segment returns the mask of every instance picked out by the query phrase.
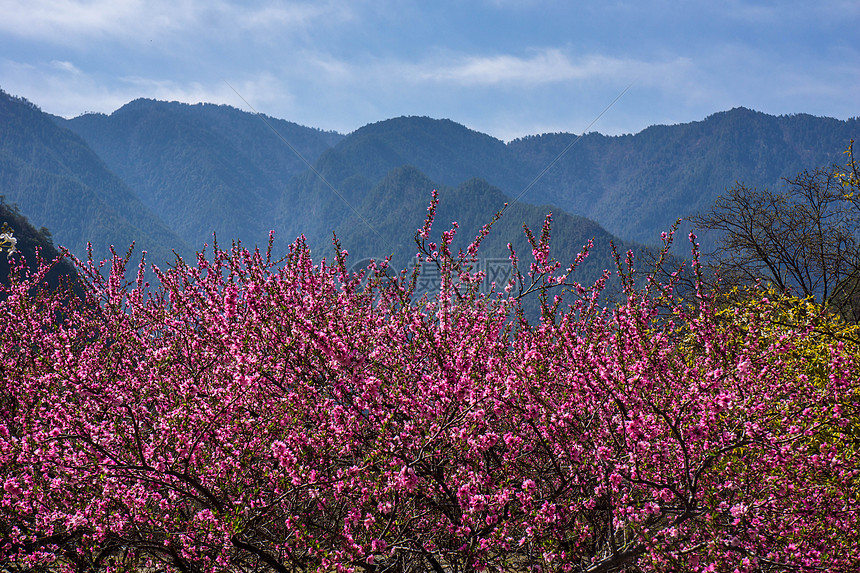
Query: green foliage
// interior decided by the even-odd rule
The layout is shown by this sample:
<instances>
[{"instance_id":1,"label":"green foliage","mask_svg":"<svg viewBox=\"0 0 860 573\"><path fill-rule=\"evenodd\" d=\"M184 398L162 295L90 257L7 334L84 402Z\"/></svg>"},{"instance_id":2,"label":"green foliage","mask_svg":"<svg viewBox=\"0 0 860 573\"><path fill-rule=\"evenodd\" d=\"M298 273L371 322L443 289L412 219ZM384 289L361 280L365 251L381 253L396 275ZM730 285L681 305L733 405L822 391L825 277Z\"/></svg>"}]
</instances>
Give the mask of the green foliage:
<instances>
[{"instance_id":1,"label":"green foliage","mask_svg":"<svg viewBox=\"0 0 860 573\"><path fill-rule=\"evenodd\" d=\"M847 323L840 317L810 299L800 299L783 294L775 290L734 289L723 297L727 305L718 313L720 329L736 339L756 337L761 348L776 344L786 344L779 357L782 367L799 379L809 383L809 393L820 396L823 392L826 399L819 404L811 423L804 428L798 427L795 433L804 432L805 440L796 447L815 457L822 448L834 448L843 460L860 453L860 394L857 387L846 380L843 391L834 393L828 390L845 375L843 368L860 361L860 325ZM774 421L787 427L796 424L801 412L809 408L807 403L795 401L784 405L781 418ZM854 491L845 495L856 495L860 482L855 482ZM825 470L820 479L829 479Z\"/></svg>"}]
</instances>

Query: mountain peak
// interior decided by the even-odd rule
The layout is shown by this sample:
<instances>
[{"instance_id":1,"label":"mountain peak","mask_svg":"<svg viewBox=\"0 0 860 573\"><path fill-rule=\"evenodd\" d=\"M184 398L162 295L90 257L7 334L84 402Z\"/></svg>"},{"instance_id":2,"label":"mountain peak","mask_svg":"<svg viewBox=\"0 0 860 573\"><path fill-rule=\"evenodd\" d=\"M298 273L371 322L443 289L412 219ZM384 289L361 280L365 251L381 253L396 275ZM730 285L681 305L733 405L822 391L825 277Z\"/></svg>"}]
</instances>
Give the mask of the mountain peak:
<instances>
[{"instance_id":1,"label":"mountain peak","mask_svg":"<svg viewBox=\"0 0 860 573\"><path fill-rule=\"evenodd\" d=\"M393 131L421 131L430 134L442 133L448 136L455 134L466 137L474 137L503 143L495 138L467 127L450 119L444 118L440 119L427 116L400 116L367 124L352 132L349 136L365 136L370 134L389 133Z\"/></svg>"}]
</instances>

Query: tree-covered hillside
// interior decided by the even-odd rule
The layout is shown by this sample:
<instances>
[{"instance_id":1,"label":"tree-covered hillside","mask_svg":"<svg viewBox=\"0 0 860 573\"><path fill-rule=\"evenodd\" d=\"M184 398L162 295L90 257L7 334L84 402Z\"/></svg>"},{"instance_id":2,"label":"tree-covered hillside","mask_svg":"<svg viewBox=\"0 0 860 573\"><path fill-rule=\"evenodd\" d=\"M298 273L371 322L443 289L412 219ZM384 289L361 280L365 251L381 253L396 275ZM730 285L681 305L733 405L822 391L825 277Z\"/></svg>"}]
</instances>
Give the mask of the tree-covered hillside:
<instances>
[{"instance_id":1,"label":"tree-covered hillside","mask_svg":"<svg viewBox=\"0 0 860 573\"><path fill-rule=\"evenodd\" d=\"M221 243L240 238L249 244L263 244L271 229L286 243L303 234L314 249L328 249L332 230L339 229L345 236L364 225L357 213L381 211L390 223L391 244L410 244L415 227L414 204L388 197L400 197L384 179L394 170L409 166L440 186L455 188L478 177L505 195L491 205L470 198L455 219L485 221L512 197L533 205L554 205L557 218L567 213L589 218L616 237L635 243L654 244L676 219L707 211L721 194L740 181L749 186L779 188L784 177L839 161L851 138L860 139L860 120L845 121L801 115L775 117L741 108L715 114L699 122L670 126L653 126L637 134L623 136L543 134L505 143L451 121L419 117L401 117L369 124L346 136L255 115L226 106L206 104L192 105L135 99L111 115L89 114L70 120L52 119L78 133L85 141L55 132L28 103L32 121L4 120L0 176L5 192L32 219L53 229L58 240L79 249L85 236L103 247L126 244L134 237L185 253L198 249L216 233ZM368 246L356 256L377 256L380 249L356 235L357 244ZM79 229L67 235L69 213ZM595 228L592 222L576 220L584 228ZM113 235L103 234L104 226L119 231ZM427 205L429 190L416 204ZM479 193L467 185L464 193Z\"/></svg>"},{"instance_id":2,"label":"tree-covered hillside","mask_svg":"<svg viewBox=\"0 0 860 573\"><path fill-rule=\"evenodd\" d=\"M424 117L402 117L364 126L322 155L315 166L316 172L308 171L292 180L286 188L278 208L277 231L289 241L303 233L312 246L327 252L332 230L336 230L349 251L360 258L394 254L397 265L405 263L415 252L413 234L422 221L433 188L441 193L440 220L446 224L456 220L461 224L460 237L467 243L485 223L512 198L497 187L498 183L525 185L524 171L510 157L504 143L448 120L436 120ZM569 215L558 207L539 207L519 203L511 207L488 239L488 253L507 259L506 243L511 242L518 248L524 247L523 222L538 230L547 212L554 211L562 240L557 244L566 244L574 255L589 238L605 238L599 248L608 250L609 234L597 224L582 217ZM609 262L605 257L595 257L591 259Z\"/></svg>"},{"instance_id":3,"label":"tree-covered hillside","mask_svg":"<svg viewBox=\"0 0 860 573\"><path fill-rule=\"evenodd\" d=\"M343 161L359 169L362 175L373 181L378 181L394 168L406 165L414 166L433 180L443 185L454 186L473 178L481 178L496 186L504 186L508 191L527 182L528 175L519 164L511 162L503 142L490 136L467 128L450 120L433 119L428 117L399 117L367 125L350 134L334 150L343 157Z\"/></svg>"},{"instance_id":4,"label":"tree-covered hillside","mask_svg":"<svg viewBox=\"0 0 860 573\"><path fill-rule=\"evenodd\" d=\"M553 203L571 212L592 218L615 234L631 240L652 242L678 218L708 210L717 198L738 181L754 187L781 188L783 177L790 177L803 170L842 162L842 155L851 139L860 139L860 122L857 118L846 121L802 115L775 117L743 108L715 114L702 121L672 126L653 126L635 135L609 137L594 133L586 134L554 165L526 196L526 200ZM507 145L513 156L538 173L577 137L571 134L548 134L513 141Z\"/></svg>"},{"instance_id":5,"label":"tree-covered hillside","mask_svg":"<svg viewBox=\"0 0 860 573\"><path fill-rule=\"evenodd\" d=\"M101 156L109 167L121 177L145 204L164 220L189 244L197 248L211 241L213 232L226 239L241 238L252 240L265 236L272 227L273 207L278 201L285 185L293 176L307 169L306 164L279 138L278 133L309 162L314 162L325 149L338 142L343 136L272 118L261 118L231 107L208 104L195 105L139 99L124 106L110 115L88 114L69 120L57 120L83 137Z\"/></svg>"},{"instance_id":6,"label":"tree-covered hillside","mask_svg":"<svg viewBox=\"0 0 860 573\"><path fill-rule=\"evenodd\" d=\"M454 188L437 184L413 167L407 166L394 169L367 194L359 210L363 218L352 217L336 229L341 245L351 253L360 253L378 257L393 255L392 266L400 269L414 263L417 247L413 239L416 231L423 223L432 191L437 188L440 198L434 231L438 234L449 229L454 221L459 225L452 247L465 250L478 233L509 200L501 191L481 179L471 179ZM517 252L530 255L531 249L523 229L523 223L538 235L547 214L553 213L553 256L560 261L572 261L586 243L594 238L595 248L580 270L580 280L593 281L604 269L613 267L610 250L611 239L623 250L626 246L593 221L567 213L556 207L517 203L510 206L493 226L490 233L482 244L482 257L508 267L509 242Z\"/></svg>"},{"instance_id":7,"label":"tree-covered hillside","mask_svg":"<svg viewBox=\"0 0 860 573\"><path fill-rule=\"evenodd\" d=\"M51 232L46 228L35 229L15 205L7 204L4 197L0 194L0 233L9 235L0 241L0 283L7 283L10 269L14 267L18 261L19 257L23 257L28 267L35 271L39 266L39 256L45 261L54 261L60 254L54 246ZM44 278L45 283L52 286L57 286L61 277L65 277L70 280L75 280L77 276L76 270L68 260L63 259L50 269Z\"/></svg>"},{"instance_id":8,"label":"tree-covered hillside","mask_svg":"<svg viewBox=\"0 0 860 573\"><path fill-rule=\"evenodd\" d=\"M845 121L802 115L774 117L739 107L689 124L651 127L638 134L613 137L592 133L580 137L573 134L548 134L520 139L506 144L452 122L419 117L403 117L368 125L353 133L323 155L316 167L329 183L353 206L363 203L365 195L392 169L410 164L439 184L454 186L475 177L486 179L509 197L523 196L521 200L532 204L553 204L570 213L590 218L615 235L636 242L655 243L662 232L669 229L676 220L708 209L719 196L738 181L760 187L781 187L783 179L802 170L841 161L843 152L852 138L860 138L860 121ZM278 211L281 227L291 239L300 232L319 237L349 214L349 207L314 174L308 171L288 184Z\"/></svg>"},{"instance_id":9,"label":"tree-covered hillside","mask_svg":"<svg viewBox=\"0 0 860 573\"><path fill-rule=\"evenodd\" d=\"M173 260L173 250L185 254L192 252L185 242L147 208L135 195L76 134L59 126L35 105L0 91L0 192L37 226L50 228L58 245L66 246L80 256L85 256L87 242L93 243L97 257L107 256L110 244L123 251L135 240L139 249L148 250L151 261L163 262Z\"/></svg>"}]
</instances>

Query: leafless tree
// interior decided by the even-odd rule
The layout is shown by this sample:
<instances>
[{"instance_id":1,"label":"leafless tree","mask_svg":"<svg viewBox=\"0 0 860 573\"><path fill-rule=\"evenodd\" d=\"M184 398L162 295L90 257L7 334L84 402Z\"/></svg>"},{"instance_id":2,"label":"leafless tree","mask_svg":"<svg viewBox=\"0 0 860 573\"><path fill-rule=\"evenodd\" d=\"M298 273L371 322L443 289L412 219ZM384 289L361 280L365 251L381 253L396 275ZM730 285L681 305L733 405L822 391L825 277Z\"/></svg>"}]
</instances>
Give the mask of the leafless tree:
<instances>
[{"instance_id":1,"label":"leafless tree","mask_svg":"<svg viewBox=\"0 0 860 573\"><path fill-rule=\"evenodd\" d=\"M840 166L805 171L786 181L786 187L780 192L751 188L739 183L716 201L710 212L691 217L693 224L699 228L718 232L718 238L714 250L708 254L712 263L718 266L722 278L730 283L743 284L763 281L782 291L801 297L811 297L853 323L860 322L860 209L852 194L852 180Z\"/></svg>"}]
</instances>

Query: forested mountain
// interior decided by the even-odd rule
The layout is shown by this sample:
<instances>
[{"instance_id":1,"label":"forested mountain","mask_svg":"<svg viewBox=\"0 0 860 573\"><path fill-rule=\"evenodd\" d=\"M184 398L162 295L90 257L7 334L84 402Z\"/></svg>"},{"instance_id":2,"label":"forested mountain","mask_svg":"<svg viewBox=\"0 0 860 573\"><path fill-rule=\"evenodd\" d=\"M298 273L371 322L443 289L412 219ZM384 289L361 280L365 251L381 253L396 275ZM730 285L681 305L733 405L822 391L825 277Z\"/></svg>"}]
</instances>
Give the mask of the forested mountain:
<instances>
[{"instance_id":1,"label":"forested mountain","mask_svg":"<svg viewBox=\"0 0 860 573\"><path fill-rule=\"evenodd\" d=\"M286 238L304 234L312 245L328 253L333 228L349 251L362 257L395 254L395 265L401 268L416 251L412 236L423 221L432 190L441 191L437 231L446 230L453 220L461 224L459 235L464 247L504 204L512 200L497 185L525 186L528 182L527 172L501 141L448 120L438 120L425 117L400 117L368 125L351 134L321 156L315 167L317 174L309 171L289 181L278 207L276 229ZM597 238L598 248L584 267L603 265L597 272L612 264L608 256L610 235L596 223L583 217L570 215L561 208L518 203L508 210L485 243L484 256L508 258L507 243L512 242L519 251L526 247L522 223L538 231L547 212L553 211L556 217L554 243L560 250L561 261L571 259L590 238Z\"/></svg>"},{"instance_id":2,"label":"forested mountain","mask_svg":"<svg viewBox=\"0 0 860 573\"><path fill-rule=\"evenodd\" d=\"M9 275L10 265L14 265L19 257L23 257L30 268L34 270L38 268L38 263L37 251L43 260L50 261L58 257L59 253L53 244L50 232L45 228L35 229L14 205L7 204L4 198L0 195L0 228L9 230L15 241L15 252L10 255L8 245L4 245L0 252L0 282L7 282ZM55 286L59 283L60 277L65 277L70 280L74 280L77 275L73 265L67 260L62 260L51 269L44 279L48 285Z\"/></svg>"},{"instance_id":3,"label":"forested mountain","mask_svg":"<svg viewBox=\"0 0 860 573\"><path fill-rule=\"evenodd\" d=\"M499 140L446 119L442 120L425 117L399 117L367 125L350 134L334 149L350 166L360 166L361 174L371 180L378 180L386 175L392 168L404 165L413 165L433 180L441 184L455 186L469 179L481 178L493 185L513 188L518 184L524 184L528 175L520 165L511 162L505 144Z\"/></svg>"},{"instance_id":4,"label":"forested mountain","mask_svg":"<svg viewBox=\"0 0 860 573\"><path fill-rule=\"evenodd\" d=\"M289 182L277 210L278 216L276 228L290 237L303 233L314 243L328 239L333 228L351 224L364 226L351 209L374 202L367 194L393 170L405 166L412 166L437 184L455 186L474 178L482 178L496 185L518 179L518 171L508 164L506 148L503 142L450 121L419 117L402 117L367 125L354 132L321 156L315 168L322 177L309 171ZM394 196L394 203L370 207L394 211L393 216L412 222L412 216L401 212L405 205ZM479 206L480 214L487 219L504 204L506 200ZM433 187L424 190L421 200L425 209ZM411 225L404 233L415 233ZM471 213L462 213L463 218L471 217ZM411 234L405 239L411 243Z\"/></svg>"},{"instance_id":5,"label":"forested mountain","mask_svg":"<svg viewBox=\"0 0 860 573\"><path fill-rule=\"evenodd\" d=\"M88 114L69 120L51 118L30 103L3 94L0 152L0 183L4 194L36 223L50 228L58 242L81 254L88 239L105 251L108 244L127 245L134 237L163 261L173 247L186 256L216 234L222 244L238 238L251 245L264 243L269 230L275 229L281 249L301 233L318 253L328 253L333 229L357 258L394 254L399 260L413 252L412 237L421 220L433 187L441 188L440 227L455 219L462 224L461 235L469 236L514 196L529 205L514 203L487 242L493 253L510 241L522 241L521 223L538 226L548 205L555 205L556 244L575 253L588 238L619 237L630 244L655 242L678 218L709 209L717 197L739 180L751 186L773 187L802 170L841 161L850 139L860 139L860 123L801 115L775 117L741 108L715 114L699 122L670 126L654 126L634 135L617 136L560 134L535 135L506 143L451 121L419 117L401 117L369 124L345 136L217 105L135 100L110 115ZM314 166L310 170L293 149ZM604 254L591 260L605 262Z\"/></svg>"},{"instance_id":6,"label":"forested mountain","mask_svg":"<svg viewBox=\"0 0 860 573\"><path fill-rule=\"evenodd\" d=\"M113 171L121 177L144 203L187 242L197 248L210 241L214 232L225 239L266 237L273 217L273 205L277 204L285 185L293 176L306 170L307 166L269 127L273 128L309 162L315 162L322 152L344 137L340 134L308 128L273 118L261 118L228 106L208 104L189 105L180 103L138 99L124 106L110 115L88 114L69 120L56 119L83 137Z\"/></svg>"},{"instance_id":7,"label":"forested mountain","mask_svg":"<svg viewBox=\"0 0 860 573\"><path fill-rule=\"evenodd\" d=\"M526 200L554 203L567 210L594 219L611 232L631 240L652 242L679 217L708 210L719 195L739 181L751 186L777 189L783 185L782 177L792 177L802 170L844 162L843 154L851 139L860 139L860 118L844 121L801 114L775 117L743 108L711 115L703 121L670 126L653 126L635 135L612 137L591 133L584 136L554 165L526 196ZM534 174L550 163L576 136L569 134L548 134L516 140L508 144L508 149L517 160L525 163Z\"/></svg>"},{"instance_id":8,"label":"forested mountain","mask_svg":"<svg viewBox=\"0 0 860 573\"><path fill-rule=\"evenodd\" d=\"M573 134L548 134L518 139L507 144L449 121L420 117L398 118L364 126L322 155L316 169L354 207L390 169L405 165L413 166L439 184L455 186L475 176L485 179L512 198L527 190L521 200L533 204L553 204L568 212L590 218L618 237L643 243L652 243L679 218L707 210L724 191L740 180L751 186L779 188L783 177L791 177L802 170L844 161L843 153L851 139L860 139L860 120L845 121L802 115L774 117L739 107L690 124L651 127L635 135L611 136L589 133L580 138ZM280 226L289 236L303 231L316 238L338 224L341 218L348 216L349 208L315 175L308 172L290 182L278 210ZM488 206L484 216L489 216L498 207ZM528 185L546 170L532 187Z\"/></svg>"},{"instance_id":9,"label":"forested mountain","mask_svg":"<svg viewBox=\"0 0 860 573\"><path fill-rule=\"evenodd\" d=\"M427 213L428 200L433 189L438 189L440 201L433 230L435 238L452 227L453 220L459 224L453 248L465 250L480 230L509 199L497 188L480 179L471 179L455 187L437 184L413 167L406 166L393 169L366 195L359 209L364 219L350 218L335 231L342 247L350 252L378 258L393 254L392 267L402 269L415 263L416 245L413 240L416 230L422 225ZM561 261L571 262L590 239L594 239L595 246L577 276L582 281L593 281L604 269L613 267L610 245L612 239L621 250L637 245L627 245L611 235L596 223L583 217L568 214L557 207L514 204L509 207L482 243L480 257L485 271L500 282L509 268L509 251L506 244L511 243L525 264L524 271L532 260L531 249L521 225L526 224L538 237L547 213L553 213L551 255Z\"/></svg>"},{"instance_id":10,"label":"forested mountain","mask_svg":"<svg viewBox=\"0 0 860 573\"><path fill-rule=\"evenodd\" d=\"M0 91L0 192L10 204L16 204L22 213L36 226L49 228L58 245L64 245L80 256L85 256L87 243L92 242L98 257L107 256L110 244L123 252L136 240L138 249L149 251L151 261L164 262L173 259L172 249L185 254L192 252L188 245L146 207L118 176L114 175L78 135L57 125L50 117L33 104Z\"/></svg>"}]
</instances>

